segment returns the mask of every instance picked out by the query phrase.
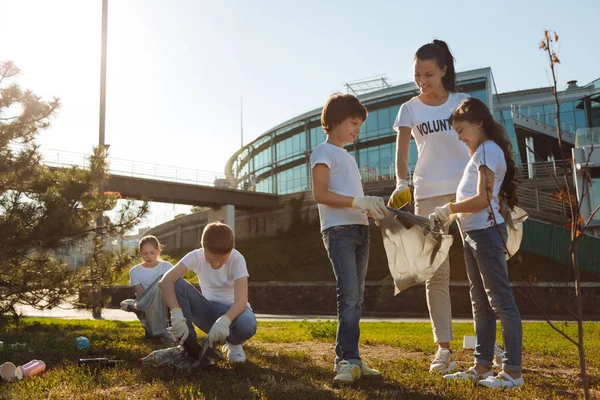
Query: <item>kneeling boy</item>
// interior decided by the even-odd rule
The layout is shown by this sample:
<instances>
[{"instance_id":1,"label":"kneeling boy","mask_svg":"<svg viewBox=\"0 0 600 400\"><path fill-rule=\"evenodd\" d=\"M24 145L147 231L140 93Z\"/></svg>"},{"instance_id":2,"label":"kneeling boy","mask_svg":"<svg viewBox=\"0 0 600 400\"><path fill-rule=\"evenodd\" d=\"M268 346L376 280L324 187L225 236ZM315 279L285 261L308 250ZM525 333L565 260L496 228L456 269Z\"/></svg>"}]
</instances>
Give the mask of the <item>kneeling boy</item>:
<instances>
[{"instance_id":1,"label":"kneeling boy","mask_svg":"<svg viewBox=\"0 0 600 400\"><path fill-rule=\"evenodd\" d=\"M172 269L167 272L159 283L164 298L171 311L171 331L173 335L193 357L198 357L200 347L197 342L197 337L193 324L209 335L204 344L212 347L221 342L226 342L222 349L230 362L244 362L246 358L242 345L255 334L257 326L256 319L248 301L248 273L245 258L234 248L234 233L228 225L217 222L208 224L204 229L201 240L202 248L190 252ZM198 276L202 293L181 277L189 270L193 270Z\"/></svg>"}]
</instances>

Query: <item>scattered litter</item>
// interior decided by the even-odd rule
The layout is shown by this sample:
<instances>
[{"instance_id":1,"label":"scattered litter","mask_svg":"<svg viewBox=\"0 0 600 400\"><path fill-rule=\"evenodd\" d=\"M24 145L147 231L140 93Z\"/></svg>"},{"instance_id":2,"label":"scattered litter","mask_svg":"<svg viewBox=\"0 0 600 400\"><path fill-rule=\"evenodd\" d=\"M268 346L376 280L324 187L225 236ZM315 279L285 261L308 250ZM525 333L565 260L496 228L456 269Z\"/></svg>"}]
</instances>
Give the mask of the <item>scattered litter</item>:
<instances>
[{"instance_id":1,"label":"scattered litter","mask_svg":"<svg viewBox=\"0 0 600 400\"><path fill-rule=\"evenodd\" d=\"M27 343L12 343L7 345L7 348L16 349L26 349L27 347Z\"/></svg>"},{"instance_id":2,"label":"scattered litter","mask_svg":"<svg viewBox=\"0 0 600 400\"><path fill-rule=\"evenodd\" d=\"M90 343L88 338L87 338L83 336L80 336L75 339L75 341L76 347L81 350L84 349L88 348Z\"/></svg>"},{"instance_id":3,"label":"scattered litter","mask_svg":"<svg viewBox=\"0 0 600 400\"><path fill-rule=\"evenodd\" d=\"M0 375L4 381L10 381L16 377L16 366L11 362L6 362L1 365L0 366Z\"/></svg>"},{"instance_id":4,"label":"scattered litter","mask_svg":"<svg viewBox=\"0 0 600 400\"><path fill-rule=\"evenodd\" d=\"M33 376L42 372L46 369L46 365L43 361L34 359L27 363L21 366L17 367L15 374L17 379L20 380L26 377Z\"/></svg>"}]
</instances>

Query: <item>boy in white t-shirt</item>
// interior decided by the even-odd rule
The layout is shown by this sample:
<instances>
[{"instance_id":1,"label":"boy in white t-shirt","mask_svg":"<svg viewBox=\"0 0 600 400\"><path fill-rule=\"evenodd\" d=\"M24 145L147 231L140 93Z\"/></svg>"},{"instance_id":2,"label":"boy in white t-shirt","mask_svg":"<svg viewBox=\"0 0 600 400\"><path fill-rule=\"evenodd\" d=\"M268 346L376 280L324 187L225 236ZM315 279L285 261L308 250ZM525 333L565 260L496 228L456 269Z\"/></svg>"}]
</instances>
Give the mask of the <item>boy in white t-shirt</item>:
<instances>
[{"instance_id":1,"label":"boy in white t-shirt","mask_svg":"<svg viewBox=\"0 0 600 400\"><path fill-rule=\"evenodd\" d=\"M334 370L336 374L333 383L350 384L363 376L378 376L380 372L370 368L359 356L358 343L360 334L359 325L361 314L370 243L368 215L381 220L387 212L382 198L364 195L360 173L355 160L343 147L345 143L354 141L359 134L361 126L367 118L367 111L357 98L348 94L334 94L327 101L322 112L321 122L327 137L325 142L315 147L310 156L313 184L313 194L318 206L323 240L336 277L337 285L338 328L336 341Z\"/></svg>"},{"instance_id":2,"label":"boy in white t-shirt","mask_svg":"<svg viewBox=\"0 0 600 400\"><path fill-rule=\"evenodd\" d=\"M222 348L230 362L244 362L246 358L242 344L256 333L257 325L255 316L248 302L248 273L245 259L234 247L234 233L228 225L218 222L208 224L204 229L201 240L202 248L190 252L158 282L164 298L171 311L171 333L184 347L192 357L198 358L200 349L193 323L208 335L205 345L212 347L221 342L226 342ZM181 277L189 270L193 270L198 276L202 293Z\"/></svg>"},{"instance_id":3,"label":"boy in white t-shirt","mask_svg":"<svg viewBox=\"0 0 600 400\"><path fill-rule=\"evenodd\" d=\"M161 252L161 246L158 240L155 236L150 235L142 237L138 245L138 249L143 262L132 267L129 272L130 281L130 285L135 291L138 301L146 290L158 279L174 266L170 263L159 259ZM142 324L146 332L146 338L152 337L151 330L148 323L155 321L162 321L163 331L166 329L166 316L157 317L149 314L150 320L147 313L136 308L136 300L128 299L121 302L121 309L125 311L130 311L135 313Z\"/></svg>"}]
</instances>

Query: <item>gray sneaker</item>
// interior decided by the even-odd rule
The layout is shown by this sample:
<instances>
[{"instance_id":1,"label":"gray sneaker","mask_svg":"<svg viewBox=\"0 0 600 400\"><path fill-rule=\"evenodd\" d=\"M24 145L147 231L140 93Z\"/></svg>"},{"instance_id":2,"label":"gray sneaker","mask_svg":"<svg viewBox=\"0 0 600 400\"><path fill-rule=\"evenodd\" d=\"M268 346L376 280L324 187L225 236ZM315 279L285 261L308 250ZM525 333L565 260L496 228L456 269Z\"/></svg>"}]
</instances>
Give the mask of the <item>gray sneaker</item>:
<instances>
[{"instance_id":1,"label":"gray sneaker","mask_svg":"<svg viewBox=\"0 0 600 400\"><path fill-rule=\"evenodd\" d=\"M444 348L439 348L435 356L433 361L430 366L430 372L437 373L448 374L456 369L456 363L453 359L453 354L451 350Z\"/></svg>"}]
</instances>

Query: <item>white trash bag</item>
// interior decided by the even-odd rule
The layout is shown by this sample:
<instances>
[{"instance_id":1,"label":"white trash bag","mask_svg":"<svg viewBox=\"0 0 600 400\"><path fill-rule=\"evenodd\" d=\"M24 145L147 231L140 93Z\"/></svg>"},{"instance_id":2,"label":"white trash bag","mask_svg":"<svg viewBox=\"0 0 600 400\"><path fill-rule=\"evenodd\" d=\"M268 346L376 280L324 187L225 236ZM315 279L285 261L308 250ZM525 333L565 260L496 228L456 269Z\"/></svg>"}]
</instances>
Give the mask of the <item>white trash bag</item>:
<instances>
[{"instance_id":1,"label":"white trash bag","mask_svg":"<svg viewBox=\"0 0 600 400\"><path fill-rule=\"evenodd\" d=\"M519 250L523 235L523 227L524 221L528 219L528 215L526 211L519 207L514 207L511 211L508 207L505 202L502 202L500 206L500 212L505 221L507 232L507 238L506 247L508 252L506 256L507 260L516 254Z\"/></svg>"},{"instance_id":2,"label":"white trash bag","mask_svg":"<svg viewBox=\"0 0 600 400\"><path fill-rule=\"evenodd\" d=\"M453 241L452 235L444 234L442 229L438 227L431 232L429 219L387 207L392 213L381 221L381 230L389 267L395 286L395 295L411 287L422 283L431 278L447 257Z\"/></svg>"}]
</instances>

